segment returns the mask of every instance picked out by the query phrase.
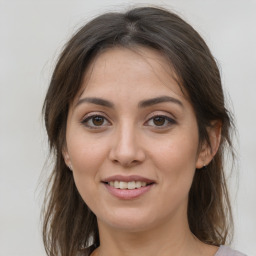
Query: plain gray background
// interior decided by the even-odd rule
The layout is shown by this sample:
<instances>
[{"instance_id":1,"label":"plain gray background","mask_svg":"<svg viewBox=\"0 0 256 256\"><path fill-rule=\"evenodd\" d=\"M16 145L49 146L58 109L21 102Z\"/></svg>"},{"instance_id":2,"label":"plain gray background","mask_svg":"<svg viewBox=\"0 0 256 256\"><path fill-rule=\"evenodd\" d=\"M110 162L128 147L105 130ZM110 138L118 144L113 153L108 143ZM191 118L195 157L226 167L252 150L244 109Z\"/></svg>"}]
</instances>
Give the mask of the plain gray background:
<instances>
[{"instance_id":1,"label":"plain gray background","mask_svg":"<svg viewBox=\"0 0 256 256\"><path fill-rule=\"evenodd\" d=\"M210 1L206 0L152 1L93 0L53 1L34 0L29 1L15 0L0 0L0 151L0 256L45 256L40 233L40 211L43 195L42 188L46 174L49 169L48 165L44 166L47 156L47 141L41 117L41 109L44 97L55 61L63 45L75 30L96 15L105 11L122 10L134 4L157 4L173 10L195 27L198 32L202 35L210 47L220 66L225 90L232 100L231 107L234 111L238 130L239 145L237 142L238 162L238 175L234 172L231 176L229 181L232 186L231 192L236 228L233 246L251 256L256 256L256 169L255 165L256 153L256 107L255 98L256 90L255 86L256 76L256 1L251 0L221 0Z\"/></svg>"}]
</instances>

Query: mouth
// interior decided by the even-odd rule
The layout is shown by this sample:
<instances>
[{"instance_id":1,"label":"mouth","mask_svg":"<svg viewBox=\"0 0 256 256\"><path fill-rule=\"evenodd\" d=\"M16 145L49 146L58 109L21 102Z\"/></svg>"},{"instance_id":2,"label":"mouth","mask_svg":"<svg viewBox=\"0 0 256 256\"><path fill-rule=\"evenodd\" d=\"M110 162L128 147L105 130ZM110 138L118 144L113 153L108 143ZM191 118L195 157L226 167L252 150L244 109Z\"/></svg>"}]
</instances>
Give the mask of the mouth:
<instances>
[{"instance_id":1,"label":"mouth","mask_svg":"<svg viewBox=\"0 0 256 256\"><path fill-rule=\"evenodd\" d=\"M154 184L155 182L155 181L141 176L135 175L126 176L120 175L114 175L103 180L102 182L114 188L121 189L130 189L128 190L136 189L150 185Z\"/></svg>"},{"instance_id":2,"label":"mouth","mask_svg":"<svg viewBox=\"0 0 256 256\"><path fill-rule=\"evenodd\" d=\"M155 181L139 176L136 175L128 176L115 175L103 180L102 182L106 187L109 192L114 196L119 198L120 199L134 199L141 196L142 195L151 190L151 189L156 183Z\"/></svg>"},{"instance_id":3,"label":"mouth","mask_svg":"<svg viewBox=\"0 0 256 256\"><path fill-rule=\"evenodd\" d=\"M129 182L114 180L116 181L105 182L103 183L107 184L112 187L118 189L126 189L130 190L135 189L139 189L139 188L148 186L153 184L155 182L150 182L148 183L144 181L129 181Z\"/></svg>"}]
</instances>

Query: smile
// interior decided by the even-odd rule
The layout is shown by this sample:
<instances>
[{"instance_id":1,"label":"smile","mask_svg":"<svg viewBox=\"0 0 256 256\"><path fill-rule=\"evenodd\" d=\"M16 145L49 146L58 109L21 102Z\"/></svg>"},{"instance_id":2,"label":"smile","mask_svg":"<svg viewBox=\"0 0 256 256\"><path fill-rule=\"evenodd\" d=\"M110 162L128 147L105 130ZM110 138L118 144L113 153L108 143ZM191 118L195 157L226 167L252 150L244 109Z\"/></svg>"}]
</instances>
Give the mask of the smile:
<instances>
[{"instance_id":1,"label":"smile","mask_svg":"<svg viewBox=\"0 0 256 256\"><path fill-rule=\"evenodd\" d=\"M138 198L147 193L156 185L156 181L141 176L135 175L127 176L119 175L115 175L102 180L103 183L108 192L113 196L119 199L125 200L129 200Z\"/></svg>"},{"instance_id":2,"label":"smile","mask_svg":"<svg viewBox=\"0 0 256 256\"><path fill-rule=\"evenodd\" d=\"M127 189L129 190L136 189L147 186L147 183L144 181L132 181L128 182L120 181L111 181L107 183L109 184L107 185L111 185L109 186L119 189Z\"/></svg>"}]
</instances>

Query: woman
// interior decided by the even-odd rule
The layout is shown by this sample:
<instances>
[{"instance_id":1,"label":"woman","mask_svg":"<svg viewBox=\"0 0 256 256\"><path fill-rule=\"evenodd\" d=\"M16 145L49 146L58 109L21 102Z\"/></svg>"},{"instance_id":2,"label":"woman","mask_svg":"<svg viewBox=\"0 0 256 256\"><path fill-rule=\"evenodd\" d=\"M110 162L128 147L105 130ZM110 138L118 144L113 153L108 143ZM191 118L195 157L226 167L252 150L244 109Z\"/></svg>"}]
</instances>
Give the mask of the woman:
<instances>
[{"instance_id":1,"label":"woman","mask_svg":"<svg viewBox=\"0 0 256 256\"><path fill-rule=\"evenodd\" d=\"M57 63L44 104L45 122L51 150L55 158L55 166L50 180L44 216L44 225L43 234L45 246L48 255L72 256L77 255L105 256L112 255L189 255L193 256L234 255L243 255L224 246L232 238L232 216L223 168L224 152L228 148L232 151L230 136L232 120L225 106L219 71L215 61L204 41L192 27L176 15L160 8L143 7L133 9L125 13L107 13L96 18L80 29L67 44Z\"/></svg>"}]
</instances>

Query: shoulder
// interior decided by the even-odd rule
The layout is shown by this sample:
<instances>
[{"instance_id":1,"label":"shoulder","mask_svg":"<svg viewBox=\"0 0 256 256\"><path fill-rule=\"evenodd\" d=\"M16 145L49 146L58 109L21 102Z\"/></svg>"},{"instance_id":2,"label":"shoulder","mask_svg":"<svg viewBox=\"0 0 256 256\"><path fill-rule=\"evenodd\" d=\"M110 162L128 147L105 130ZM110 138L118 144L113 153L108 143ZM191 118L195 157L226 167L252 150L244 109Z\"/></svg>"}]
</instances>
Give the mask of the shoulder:
<instances>
[{"instance_id":1,"label":"shoulder","mask_svg":"<svg viewBox=\"0 0 256 256\"><path fill-rule=\"evenodd\" d=\"M232 249L226 246L220 246L220 247L216 254L214 255L217 256L247 256L247 255L240 252Z\"/></svg>"}]
</instances>

